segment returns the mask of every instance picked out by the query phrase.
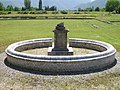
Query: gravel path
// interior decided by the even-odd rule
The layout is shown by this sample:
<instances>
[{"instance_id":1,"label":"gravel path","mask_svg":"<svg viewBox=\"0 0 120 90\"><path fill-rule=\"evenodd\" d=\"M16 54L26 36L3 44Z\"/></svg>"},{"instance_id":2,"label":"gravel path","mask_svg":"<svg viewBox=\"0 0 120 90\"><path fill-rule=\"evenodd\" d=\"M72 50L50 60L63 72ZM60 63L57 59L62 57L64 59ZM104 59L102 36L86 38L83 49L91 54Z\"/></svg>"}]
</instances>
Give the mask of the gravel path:
<instances>
[{"instance_id":1,"label":"gravel path","mask_svg":"<svg viewBox=\"0 0 120 90\"><path fill-rule=\"evenodd\" d=\"M99 72L87 74L70 75L49 75L33 74L28 72L24 72L22 71L16 70L5 65L4 61L6 57L6 54L5 53L1 53L0 56L0 90L49 90L47 89L52 90L50 89L55 90L56 88L59 89L61 88L59 86L63 87L69 85L74 82L75 83L77 84L86 82L86 81L94 79L96 77L106 77L106 75L113 74L120 74L120 53L118 53L116 54L117 64L113 67L107 70L106 70ZM78 84L77 86L79 86Z\"/></svg>"}]
</instances>

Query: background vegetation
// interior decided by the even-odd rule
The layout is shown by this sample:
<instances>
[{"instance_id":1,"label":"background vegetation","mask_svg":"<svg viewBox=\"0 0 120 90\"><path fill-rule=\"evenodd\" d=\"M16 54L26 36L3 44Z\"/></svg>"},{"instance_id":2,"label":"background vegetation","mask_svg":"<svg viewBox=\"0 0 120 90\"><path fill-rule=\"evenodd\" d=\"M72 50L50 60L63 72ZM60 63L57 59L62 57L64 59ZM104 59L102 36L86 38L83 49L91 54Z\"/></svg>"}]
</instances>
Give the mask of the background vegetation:
<instances>
[{"instance_id":1,"label":"background vegetation","mask_svg":"<svg viewBox=\"0 0 120 90\"><path fill-rule=\"evenodd\" d=\"M98 20L92 19L85 19L73 20L71 19L67 20L63 19L59 20L0 20L0 51L3 52L8 45L15 42L28 39L43 38L49 38L53 37L53 35L52 31L55 27L57 23L64 22L65 22L66 27L70 29L69 37L72 38L79 38L92 39L104 41L109 43L113 45L119 52L120 50L120 39L119 41L120 35L120 22L115 22L118 21L119 21L119 15L109 15L107 16L100 16L95 19L99 19ZM111 19L111 23L110 21Z\"/></svg>"},{"instance_id":2,"label":"background vegetation","mask_svg":"<svg viewBox=\"0 0 120 90\"><path fill-rule=\"evenodd\" d=\"M55 6L50 6L52 7L47 6L43 6L42 1L43 0L39 0L38 5L38 9L36 5L36 7L31 7L31 0L24 0L24 7L20 8L16 6L14 7L11 5L6 6L8 7L4 7L4 6L0 1L0 11L57 11L57 7ZM82 9L80 8L77 9L79 10L74 10L79 12L86 11L90 12L95 11L106 11L116 13L118 13L119 15L120 11L120 1L118 0L108 0L105 6L105 8L94 7L94 6ZM60 13L64 14L67 14L65 10L64 10Z\"/></svg>"}]
</instances>

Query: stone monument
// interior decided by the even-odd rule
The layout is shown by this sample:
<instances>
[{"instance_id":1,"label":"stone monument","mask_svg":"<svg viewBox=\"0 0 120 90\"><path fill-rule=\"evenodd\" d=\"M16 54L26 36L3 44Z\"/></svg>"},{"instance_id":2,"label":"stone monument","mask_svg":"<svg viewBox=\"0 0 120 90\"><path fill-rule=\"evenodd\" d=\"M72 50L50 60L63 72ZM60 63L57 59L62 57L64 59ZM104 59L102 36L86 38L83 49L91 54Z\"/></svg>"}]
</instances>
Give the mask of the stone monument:
<instances>
[{"instance_id":1,"label":"stone monument","mask_svg":"<svg viewBox=\"0 0 120 90\"><path fill-rule=\"evenodd\" d=\"M66 29L64 25L64 22L63 22L59 24L58 24L55 29L54 31L53 29L54 35L54 47L49 47L48 51L48 55L73 55L73 52L72 47L67 47L67 33L70 31Z\"/></svg>"}]
</instances>

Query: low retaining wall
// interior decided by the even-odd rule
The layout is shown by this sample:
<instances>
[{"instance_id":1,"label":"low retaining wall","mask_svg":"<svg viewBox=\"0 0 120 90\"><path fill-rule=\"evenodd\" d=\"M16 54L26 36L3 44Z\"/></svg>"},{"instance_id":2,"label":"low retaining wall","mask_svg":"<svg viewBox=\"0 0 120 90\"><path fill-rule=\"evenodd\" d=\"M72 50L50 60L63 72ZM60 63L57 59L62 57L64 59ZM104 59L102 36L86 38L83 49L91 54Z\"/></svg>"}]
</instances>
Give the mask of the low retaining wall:
<instances>
[{"instance_id":1,"label":"low retaining wall","mask_svg":"<svg viewBox=\"0 0 120 90\"><path fill-rule=\"evenodd\" d=\"M80 48L78 47L93 49L99 51L101 51L100 52L93 54L82 55L64 56L55 56L39 55L35 55L23 53L20 51L37 48L50 47L52 46L52 39L50 38L43 38L45 39L30 40L19 42L13 44L9 46L8 47L6 50L7 58L8 62L14 65L24 68L41 71L61 72L65 72L80 71L87 71L100 69L106 67L110 65L114 62L115 62L115 55L116 51L112 45L102 42L93 40L77 39L74 38L69 40L69 44L71 47L75 47Z\"/></svg>"}]
</instances>

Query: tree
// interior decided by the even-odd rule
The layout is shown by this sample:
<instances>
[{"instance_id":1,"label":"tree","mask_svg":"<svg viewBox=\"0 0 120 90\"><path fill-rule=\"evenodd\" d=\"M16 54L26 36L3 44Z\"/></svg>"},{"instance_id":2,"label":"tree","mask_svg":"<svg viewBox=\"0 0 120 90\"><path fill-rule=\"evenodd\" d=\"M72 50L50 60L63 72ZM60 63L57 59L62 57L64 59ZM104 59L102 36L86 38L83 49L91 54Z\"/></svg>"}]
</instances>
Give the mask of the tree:
<instances>
[{"instance_id":1,"label":"tree","mask_svg":"<svg viewBox=\"0 0 120 90\"><path fill-rule=\"evenodd\" d=\"M8 5L7 7L7 11L13 11L13 6L12 5Z\"/></svg>"},{"instance_id":2,"label":"tree","mask_svg":"<svg viewBox=\"0 0 120 90\"><path fill-rule=\"evenodd\" d=\"M95 11L100 11L100 9L101 8L97 7L96 6Z\"/></svg>"},{"instance_id":3,"label":"tree","mask_svg":"<svg viewBox=\"0 0 120 90\"><path fill-rule=\"evenodd\" d=\"M113 12L111 11L116 11L116 10L118 7L120 3L118 0L108 0L105 7L106 9L106 11Z\"/></svg>"},{"instance_id":4,"label":"tree","mask_svg":"<svg viewBox=\"0 0 120 90\"><path fill-rule=\"evenodd\" d=\"M31 0L24 0L25 9L30 9L31 5Z\"/></svg>"},{"instance_id":5,"label":"tree","mask_svg":"<svg viewBox=\"0 0 120 90\"><path fill-rule=\"evenodd\" d=\"M14 11L20 11L18 7L16 6L15 5Z\"/></svg>"},{"instance_id":6,"label":"tree","mask_svg":"<svg viewBox=\"0 0 120 90\"><path fill-rule=\"evenodd\" d=\"M42 0L39 0L39 10L42 10Z\"/></svg>"},{"instance_id":7,"label":"tree","mask_svg":"<svg viewBox=\"0 0 120 90\"><path fill-rule=\"evenodd\" d=\"M100 11L105 12L107 10L105 8L101 8Z\"/></svg>"},{"instance_id":8,"label":"tree","mask_svg":"<svg viewBox=\"0 0 120 90\"><path fill-rule=\"evenodd\" d=\"M120 3L117 9L117 13L120 14Z\"/></svg>"},{"instance_id":9,"label":"tree","mask_svg":"<svg viewBox=\"0 0 120 90\"><path fill-rule=\"evenodd\" d=\"M25 7L22 7L22 11L25 11Z\"/></svg>"},{"instance_id":10,"label":"tree","mask_svg":"<svg viewBox=\"0 0 120 90\"><path fill-rule=\"evenodd\" d=\"M31 8L28 10L32 11L36 11L38 9L34 7L30 7Z\"/></svg>"},{"instance_id":11,"label":"tree","mask_svg":"<svg viewBox=\"0 0 120 90\"><path fill-rule=\"evenodd\" d=\"M94 8L92 7L93 8L89 7L91 8L86 8L86 11L90 11L90 12L94 11Z\"/></svg>"},{"instance_id":12,"label":"tree","mask_svg":"<svg viewBox=\"0 0 120 90\"><path fill-rule=\"evenodd\" d=\"M63 14L68 14L68 12L64 10L60 12Z\"/></svg>"},{"instance_id":13,"label":"tree","mask_svg":"<svg viewBox=\"0 0 120 90\"><path fill-rule=\"evenodd\" d=\"M4 9L4 7L2 3L0 1L0 11L3 11Z\"/></svg>"},{"instance_id":14,"label":"tree","mask_svg":"<svg viewBox=\"0 0 120 90\"><path fill-rule=\"evenodd\" d=\"M57 7L56 6L52 6L48 9L51 11L56 11L57 9Z\"/></svg>"},{"instance_id":15,"label":"tree","mask_svg":"<svg viewBox=\"0 0 120 90\"><path fill-rule=\"evenodd\" d=\"M44 9L45 7L45 11L49 11L49 6L45 6Z\"/></svg>"},{"instance_id":16,"label":"tree","mask_svg":"<svg viewBox=\"0 0 120 90\"><path fill-rule=\"evenodd\" d=\"M82 11L82 9L80 8L78 8L78 11Z\"/></svg>"},{"instance_id":17,"label":"tree","mask_svg":"<svg viewBox=\"0 0 120 90\"><path fill-rule=\"evenodd\" d=\"M48 7L50 6L48 6L44 6L44 10L47 11L57 11L57 7L55 6Z\"/></svg>"}]
</instances>

